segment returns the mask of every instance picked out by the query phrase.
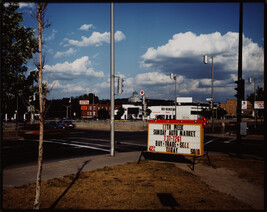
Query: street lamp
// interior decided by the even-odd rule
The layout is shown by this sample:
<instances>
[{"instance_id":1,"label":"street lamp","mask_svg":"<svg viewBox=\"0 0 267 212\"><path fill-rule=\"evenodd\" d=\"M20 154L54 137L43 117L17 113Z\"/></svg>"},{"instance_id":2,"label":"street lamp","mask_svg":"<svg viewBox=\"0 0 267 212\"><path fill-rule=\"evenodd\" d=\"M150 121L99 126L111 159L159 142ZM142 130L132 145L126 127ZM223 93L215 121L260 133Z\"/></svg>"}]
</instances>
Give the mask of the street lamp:
<instances>
[{"instance_id":1,"label":"street lamp","mask_svg":"<svg viewBox=\"0 0 267 212\"><path fill-rule=\"evenodd\" d=\"M171 73L170 76L171 79L175 80L175 118L174 118L176 121L176 117L177 107L176 109L177 105L177 100L176 89L177 79L176 74Z\"/></svg>"},{"instance_id":2,"label":"street lamp","mask_svg":"<svg viewBox=\"0 0 267 212\"><path fill-rule=\"evenodd\" d=\"M204 64L207 64L208 63L208 59L211 59L212 61L212 83L211 88L212 86L211 93L212 97L211 98L211 102L212 118L211 122L212 124L212 132L214 132L214 113L213 109L214 105L214 75L213 60L213 56L209 57L206 54L205 56L204 54L203 59Z\"/></svg>"},{"instance_id":3,"label":"street lamp","mask_svg":"<svg viewBox=\"0 0 267 212\"><path fill-rule=\"evenodd\" d=\"M254 83L253 81L254 85L254 103L253 107L254 113L254 117L255 121L254 126L256 129L256 120L257 122L256 117L255 103L256 99L256 79L254 78ZM249 77L251 78L248 78L248 81L251 85L253 78Z\"/></svg>"}]
</instances>

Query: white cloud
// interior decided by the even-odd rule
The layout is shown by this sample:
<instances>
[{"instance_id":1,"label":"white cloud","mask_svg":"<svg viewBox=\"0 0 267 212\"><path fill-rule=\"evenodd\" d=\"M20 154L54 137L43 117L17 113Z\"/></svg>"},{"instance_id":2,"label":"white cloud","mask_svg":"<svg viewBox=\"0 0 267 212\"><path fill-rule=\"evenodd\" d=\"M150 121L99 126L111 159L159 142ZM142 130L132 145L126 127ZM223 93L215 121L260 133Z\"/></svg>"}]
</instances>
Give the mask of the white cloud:
<instances>
[{"instance_id":1,"label":"white cloud","mask_svg":"<svg viewBox=\"0 0 267 212\"><path fill-rule=\"evenodd\" d=\"M69 48L67 51L63 52L58 52L60 51L56 52L56 55L55 53L54 58L59 58L65 56L69 56L77 52L75 51L77 50L72 49L74 48Z\"/></svg>"},{"instance_id":2,"label":"white cloud","mask_svg":"<svg viewBox=\"0 0 267 212\"><path fill-rule=\"evenodd\" d=\"M54 40L55 38L55 36L57 32L57 30L53 29L50 35L46 37L45 35L43 39L43 40L48 41Z\"/></svg>"},{"instance_id":3,"label":"white cloud","mask_svg":"<svg viewBox=\"0 0 267 212\"><path fill-rule=\"evenodd\" d=\"M120 31L116 31L114 35L114 38L116 42L118 42L126 39L126 37L124 33Z\"/></svg>"},{"instance_id":4,"label":"white cloud","mask_svg":"<svg viewBox=\"0 0 267 212\"><path fill-rule=\"evenodd\" d=\"M102 43L109 43L110 41L110 33L108 32L101 33L99 32L93 32L91 36L89 37L82 36L81 39L81 41L68 39L68 40L69 45L80 46L78 47L93 46L100 46L104 44ZM124 40L126 38L122 31L116 31L115 35L115 41L119 42L120 41Z\"/></svg>"},{"instance_id":5,"label":"white cloud","mask_svg":"<svg viewBox=\"0 0 267 212\"><path fill-rule=\"evenodd\" d=\"M221 78L226 77L237 70L238 50L238 40L239 34L234 32L229 32L223 35L221 33L217 32L209 34L203 34L197 35L191 32L174 34L173 37L166 44L155 48L151 47L147 49L146 53L141 56L142 60L140 64L141 67L147 69L159 69L165 72L174 72L178 74L193 78L203 77L206 78L211 74L206 71L208 66L203 65L202 59L203 55L214 56L214 69L217 70L217 77ZM243 71L263 72L263 64L264 58L263 49L260 47L250 39L243 36ZM207 74L202 75L207 72Z\"/></svg>"},{"instance_id":6,"label":"white cloud","mask_svg":"<svg viewBox=\"0 0 267 212\"><path fill-rule=\"evenodd\" d=\"M64 97L77 96L90 93L91 92L96 93L96 90L91 88L90 87L88 82L81 81L74 83L62 83L62 82L58 80L54 80L54 81L48 84L48 86L52 88L51 92L49 94L49 98L54 99L60 98Z\"/></svg>"},{"instance_id":7,"label":"white cloud","mask_svg":"<svg viewBox=\"0 0 267 212\"><path fill-rule=\"evenodd\" d=\"M51 65L45 65L44 68L44 74L45 74L50 78L55 79L72 80L76 77L84 76L89 77L103 77L104 75L105 74L101 71L96 71L93 69L92 62L90 61L88 56L84 56L72 62L71 63L67 61L63 63L58 63L54 65L50 66Z\"/></svg>"},{"instance_id":8,"label":"white cloud","mask_svg":"<svg viewBox=\"0 0 267 212\"><path fill-rule=\"evenodd\" d=\"M81 30L88 31L89 29L93 28L93 24L84 24L78 29Z\"/></svg>"},{"instance_id":9,"label":"white cloud","mask_svg":"<svg viewBox=\"0 0 267 212\"><path fill-rule=\"evenodd\" d=\"M24 7L29 8L35 8L35 3L30 3L20 2L19 4L19 8L26 8Z\"/></svg>"}]
</instances>

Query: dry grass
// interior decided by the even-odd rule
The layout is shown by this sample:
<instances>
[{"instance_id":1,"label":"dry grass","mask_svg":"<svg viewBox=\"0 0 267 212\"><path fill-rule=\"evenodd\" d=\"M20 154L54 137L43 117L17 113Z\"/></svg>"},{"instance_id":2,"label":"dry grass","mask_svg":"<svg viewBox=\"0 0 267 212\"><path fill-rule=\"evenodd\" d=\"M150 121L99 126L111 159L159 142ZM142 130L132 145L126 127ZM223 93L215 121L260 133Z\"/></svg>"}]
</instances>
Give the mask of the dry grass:
<instances>
[{"instance_id":1,"label":"dry grass","mask_svg":"<svg viewBox=\"0 0 267 212\"><path fill-rule=\"evenodd\" d=\"M148 160L143 160L139 165L135 162L117 166L71 175L61 178L49 180L42 183L41 208L70 209L173 209L196 210L233 210L237 209L240 210L251 209L249 206L226 194L215 191L205 184L197 177L176 167L173 163L165 163ZM3 209L32 209L34 198L35 185L29 185L23 187L10 189L3 191ZM219 157L216 166L220 166L224 162L228 163L227 159ZM240 168L240 174L245 173ZM240 161L233 162L239 165ZM261 180L252 180L257 183Z\"/></svg>"}]
</instances>

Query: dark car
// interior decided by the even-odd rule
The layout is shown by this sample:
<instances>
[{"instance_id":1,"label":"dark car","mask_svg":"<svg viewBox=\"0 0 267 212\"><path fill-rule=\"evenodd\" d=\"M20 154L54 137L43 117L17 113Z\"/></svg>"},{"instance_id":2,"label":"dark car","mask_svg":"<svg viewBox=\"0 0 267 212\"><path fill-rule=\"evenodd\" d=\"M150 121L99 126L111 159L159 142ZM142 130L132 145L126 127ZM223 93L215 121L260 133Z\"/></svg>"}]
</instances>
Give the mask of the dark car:
<instances>
[{"instance_id":1,"label":"dark car","mask_svg":"<svg viewBox=\"0 0 267 212\"><path fill-rule=\"evenodd\" d=\"M53 137L65 137L68 133L69 132L67 128L64 127L59 124L55 123L44 123L44 138ZM19 131L20 136L24 136L23 137L28 139L31 138L38 138L40 133L40 125L39 123L37 124L26 124L24 128L23 129Z\"/></svg>"},{"instance_id":2,"label":"dark car","mask_svg":"<svg viewBox=\"0 0 267 212\"><path fill-rule=\"evenodd\" d=\"M58 123L59 124L63 126L63 127L71 129L75 128L75 124L70 120L63 120Z\"/></svg>"}]
</instances>

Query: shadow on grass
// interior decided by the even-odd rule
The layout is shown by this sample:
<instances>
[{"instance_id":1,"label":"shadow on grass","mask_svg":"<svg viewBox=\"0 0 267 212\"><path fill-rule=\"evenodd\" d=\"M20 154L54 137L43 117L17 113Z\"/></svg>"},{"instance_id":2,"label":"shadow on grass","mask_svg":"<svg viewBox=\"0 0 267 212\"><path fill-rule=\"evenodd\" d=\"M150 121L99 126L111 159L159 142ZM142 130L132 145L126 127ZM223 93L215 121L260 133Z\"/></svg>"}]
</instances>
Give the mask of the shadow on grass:
<instances>
[{"instance_id":1,"label":"shadow on grass","mask_svg":"<svg viewBox=\"0 0 267 212\"><path fill-rule=\"evenodd\" d=\"M55 209L55 208L58 203L66 194L69 190L79 178L81 172L87 163L91 161L90 160L86 160L88 161L85 161L81 167L76 174L75 177L68 187L66 189L58 198L49 208L50 209Z\"/></svg>"}]
</instances>

